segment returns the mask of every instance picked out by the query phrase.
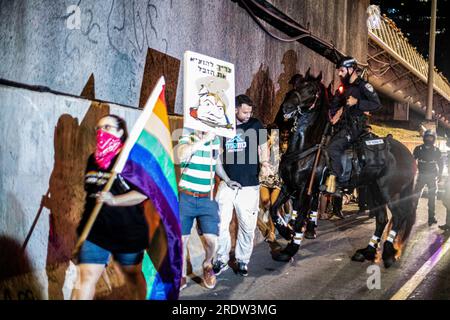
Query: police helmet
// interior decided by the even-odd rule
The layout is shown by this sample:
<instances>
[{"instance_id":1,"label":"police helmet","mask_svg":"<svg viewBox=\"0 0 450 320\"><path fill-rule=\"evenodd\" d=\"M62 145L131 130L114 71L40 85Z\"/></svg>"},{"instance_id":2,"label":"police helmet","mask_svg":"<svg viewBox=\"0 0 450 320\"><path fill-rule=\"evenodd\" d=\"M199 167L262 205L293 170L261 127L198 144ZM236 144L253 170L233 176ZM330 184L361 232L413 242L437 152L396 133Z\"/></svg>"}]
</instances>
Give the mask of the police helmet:
<instances>
[{"instance_id":1,"label":"police helmet","mask_svg":"<svg viewBox=\"0 0 450 320\"><path fill-rule=\"evenodd\" d=\"M336 65L336 69L339 69L340 67L353 68L357 68L357 60L350 56L346 56L338 60L337 64Z\"/></svg>"},{"instance_id":2,"label":"police helmet","mask_svg":"<svg viewBox=\"0 0 450 320\"><path fill-rule=\"evenodd\" d=\"M430 136L432 136L435 140L436 138L436 134L433 130L429 129L427 129L424 133L423 137L425 140L425 137Z\"/></svg>"}]
</instances>

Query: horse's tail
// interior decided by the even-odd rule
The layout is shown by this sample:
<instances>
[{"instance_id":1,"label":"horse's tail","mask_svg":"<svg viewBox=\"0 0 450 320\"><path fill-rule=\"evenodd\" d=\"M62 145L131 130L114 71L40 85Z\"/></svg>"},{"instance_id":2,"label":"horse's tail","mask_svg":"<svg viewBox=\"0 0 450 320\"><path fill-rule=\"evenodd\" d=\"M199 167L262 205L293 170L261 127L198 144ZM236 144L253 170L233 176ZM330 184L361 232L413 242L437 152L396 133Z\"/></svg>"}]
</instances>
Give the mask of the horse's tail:
<instances>
[{"instance_id":1,"label":"horse's tail","mask_svg":"<svg viewBox=\"0 0 450 320\"><path fill-rule=\"evenodd\" d=\"M415 223L416 219L416 211L418 203L418 198L414 191L414 179L401 191L400 195L402 200L402 206L404 209L404 213L403 222L401 225L401 229L399 230L401 235L401 241L404 243L408 238L411 232L412 228Z\"/></svg>"}]
</instances>

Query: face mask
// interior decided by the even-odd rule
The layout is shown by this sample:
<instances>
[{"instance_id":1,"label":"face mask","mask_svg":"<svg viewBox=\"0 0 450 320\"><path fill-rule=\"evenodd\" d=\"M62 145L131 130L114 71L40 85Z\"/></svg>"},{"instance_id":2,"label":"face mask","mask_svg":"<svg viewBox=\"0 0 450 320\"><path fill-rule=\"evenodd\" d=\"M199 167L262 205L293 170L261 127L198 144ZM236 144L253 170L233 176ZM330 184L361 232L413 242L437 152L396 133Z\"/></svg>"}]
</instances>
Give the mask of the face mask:
<instances>
[{"instance_id":1,"label":"face mask","mask_svg":"<svg viewBox=\"0 0 450 320\"><path fill-rule=\"evenodd\" d=\"M97 141L95 155L95 159L100 168L105 169L109 167L112 160L118 153L122 147L123 143L121 139L109 133L102 130L97 130Z\"/></svg>"}]
</instances>

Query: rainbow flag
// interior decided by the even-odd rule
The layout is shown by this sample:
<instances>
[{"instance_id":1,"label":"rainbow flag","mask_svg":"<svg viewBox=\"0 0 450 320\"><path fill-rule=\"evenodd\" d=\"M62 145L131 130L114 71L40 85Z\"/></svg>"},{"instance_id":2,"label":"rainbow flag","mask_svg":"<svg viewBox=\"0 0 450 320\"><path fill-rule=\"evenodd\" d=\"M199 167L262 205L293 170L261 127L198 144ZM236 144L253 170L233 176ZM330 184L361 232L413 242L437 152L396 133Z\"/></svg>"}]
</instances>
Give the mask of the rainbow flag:
<instances>
[{"instance_id":1,"label":"rainbow flag","mask_svg":"<svg viewBox=\"0 0 450 320\"><path fill-rule=\"evenodd\" d=\"M148 250L143 261L143 270L147 283L147 299L166 300L178 299L182 265L182 246L178 199L178 193L174 163L173 149L165 100L165 82L162 76L158 81L143 110L128 138L113 170L135 186L151 200L152 205L159 215L158 221L159 228L163 230L163 236L158 238L163 240L149 242L150 246L157 250Z\"/></svg>"}]
</instances>

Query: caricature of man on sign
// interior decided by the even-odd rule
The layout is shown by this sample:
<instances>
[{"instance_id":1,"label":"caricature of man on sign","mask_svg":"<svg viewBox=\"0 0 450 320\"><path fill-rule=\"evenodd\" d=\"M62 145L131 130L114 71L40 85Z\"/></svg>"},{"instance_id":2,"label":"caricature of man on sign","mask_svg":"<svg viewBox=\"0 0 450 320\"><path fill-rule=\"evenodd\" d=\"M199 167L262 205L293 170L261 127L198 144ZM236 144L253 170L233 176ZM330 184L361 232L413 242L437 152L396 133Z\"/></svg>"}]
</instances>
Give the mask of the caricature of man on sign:
<instances>
[{"instance_id":1,"label":"caricature of man on sign","mask_svg":"<svg viewBox=\"0 0 450 320\"><path fill-rule=\"evenodd\" d=\"M184 66L185 73L184 76L184 126L189 128L206 132L212 131L219 135L227 137L233 137L235 133L234 86L234 66L230 63L192 52L188 51L185 53Z\"/></svg>"}]
</instances>

